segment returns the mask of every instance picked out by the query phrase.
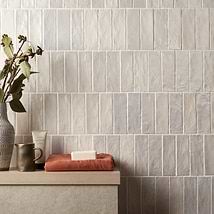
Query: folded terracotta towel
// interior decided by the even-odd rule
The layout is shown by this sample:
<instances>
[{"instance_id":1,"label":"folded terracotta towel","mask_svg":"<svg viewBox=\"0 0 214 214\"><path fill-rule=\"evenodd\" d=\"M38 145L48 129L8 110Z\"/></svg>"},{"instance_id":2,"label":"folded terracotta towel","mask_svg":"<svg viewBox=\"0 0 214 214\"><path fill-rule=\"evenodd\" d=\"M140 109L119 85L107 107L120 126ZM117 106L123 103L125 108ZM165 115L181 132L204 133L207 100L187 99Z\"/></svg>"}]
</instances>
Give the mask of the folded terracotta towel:
<instances>
[{"instance_id":1,"label":"folded terracotta towel","mask_svg":"<svg viewBox=\"0 0 214 214\"><path fill-rule=\"evenodd\" d=\"M49 156L45 164L45 170L48 171L101 171L106 171L113 170L114 168L114 163L113 158L110 154L106 154L102 153L101 154L97 154L96 159L97 160L72 160L70 154L54 154Z\"/></svg>"}]
</instances>

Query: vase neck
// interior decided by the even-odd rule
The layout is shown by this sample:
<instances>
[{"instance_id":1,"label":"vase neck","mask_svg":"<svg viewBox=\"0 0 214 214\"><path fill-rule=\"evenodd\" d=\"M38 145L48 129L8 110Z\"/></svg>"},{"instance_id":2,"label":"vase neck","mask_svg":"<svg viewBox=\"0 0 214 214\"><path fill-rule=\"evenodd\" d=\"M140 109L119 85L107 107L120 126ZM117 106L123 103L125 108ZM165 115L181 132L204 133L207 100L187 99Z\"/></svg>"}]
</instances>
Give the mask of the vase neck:
<instances>
[{"instance_id":1,"label":"vase neck","mask_svg":"<svg viewBox=\"0 0 214 214\"><path fill-rule=\"evenodd\" d=\"M6 103L0 103L0 118L7 119L8 119L7 114L7 107Z\"/></svg>"}]
</instances>

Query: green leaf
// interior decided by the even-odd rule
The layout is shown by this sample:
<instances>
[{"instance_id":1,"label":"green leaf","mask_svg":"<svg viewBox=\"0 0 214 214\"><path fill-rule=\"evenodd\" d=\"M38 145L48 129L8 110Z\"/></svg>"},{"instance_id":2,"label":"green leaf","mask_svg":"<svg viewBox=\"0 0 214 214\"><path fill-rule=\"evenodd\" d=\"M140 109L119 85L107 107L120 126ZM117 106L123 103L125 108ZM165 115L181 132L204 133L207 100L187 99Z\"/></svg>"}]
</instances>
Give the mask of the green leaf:
<instances>
[{"instance_id":1,"label":"green leaf","mask_svg":"<svg viewBox=\"0 0 214 214\"><path fill-rule=\"evenodd\" d=\"M28 80L31 73L30 71L31 67L30 64L26 61L22 61L20 64L20 67L22 72L25 76Z\"/></svg>"},{"instance_id":2,"label":"green leaf","mask_svg":"<svg viewBox=\"0 0 214 214\"><path fill-rule=\"evenodd\" d=\"M16 79L15 79L11 87L10 92L11 94L16 93L18 93L21 89L23 84L23 80L27 78L24 76L26 75L22 74Z\"/></svg>"},{"instance_id":3,"label":"green leaf","mask_svg":"<svg viewBox=\"0 0 214 214\"><path fill-rule=\"evenodd\" d=\"M0 102L3 102L4 91L0 88Z\"/></svg>"},{"instance_id":4,"label":"green leaf","mask_svg":"<svg viewBox=\"0 0 214 214\"><path fill-rule=\"evenodd\" d=\"M10 47L11 46L6 46L3 48L4 52L9 59L12 59L13 57L13 53Z\"/></svg>"},{"instance_id":5,"label":"green leaf","mask_svg":"<svg viewBox=\"0 0 214 214\"><path fill-rule=\"evenodd\" d=\"M26 112L25 108L24 107L20 101L21 100L15 99L13 99L13 100L9 102L11 109L16 112Z\"/></svg>"},{"instance_id":6,"label":"green leaf","mask_svg":"<svg viewBox=\"0 0 214 214\"><path fill-rule=\"evenodd\" d=\"M16 93L13 93L12 96L14 100L17 99L15 100L20 100L22 96L22 90L24 89L22 89Z\"/></svg>"},{"instance_id":7,"label":"green leaf","mask_svg":"<svg viewBox=\"0 0 214 214\"><path fill-rule=\"evenodd\" d=\"M2 43L3 49L6 55L9 59L12 59L13 57L13 53L14 49L13 48L12 40L9 36L8 38L8 35L4 34L2 37Z\"/></svg>"}]
</instances>

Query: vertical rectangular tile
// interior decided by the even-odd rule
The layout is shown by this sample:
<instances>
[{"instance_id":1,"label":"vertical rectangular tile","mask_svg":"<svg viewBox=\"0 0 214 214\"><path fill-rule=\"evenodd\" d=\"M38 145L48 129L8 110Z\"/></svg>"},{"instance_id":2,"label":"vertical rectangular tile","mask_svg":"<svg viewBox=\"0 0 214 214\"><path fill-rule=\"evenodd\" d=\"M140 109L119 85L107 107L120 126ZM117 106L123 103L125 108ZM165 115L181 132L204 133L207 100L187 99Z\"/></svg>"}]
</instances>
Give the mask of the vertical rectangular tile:
<instances>
[{"instance_id":1,"label":"vertical rectangular tile","mask_svg":"<svg viewBox=\"0 0 214 214\"><path fill-rule=\"evenodd\" d=\"M106 136L106 140L107 152L113 155L115 163L117 168L119 168L120 156L120 137L115 135L109 135L111 136Z\"/></svg>"},{"instance_id":2,"label":"vertical rectangular tile","mask_svg":"<svg viewBox=\"0 0 214 214\"><path fill-rule=\"evenodd\" d=\"M182 212L183 210L183 178L181 177L171 177L170 180L170 213L177 214L184 213Z\"/></svg>"},{"instance_id":3,"label":"vertical rectangular tile","mask_svg":"<svg viewBox=\"0 0 214 214\"><path fill-rule=\"evenodd\" d=\"M107 50L111 49L111 11L109 10L99 10L98 15L98 46L100 50Z\"/></svg>"},{"instance_id":4,"label":"vertical rectangular tile","mask_svg":"<svg viewBox=\"0 0 214 214\"><path fill-rule=\"evenodd\" d=\"M79 135L78 150L79 151L87 151L92 150L93 146L92 148L92 136L88 135L90 136L86 135L81 135L80 137Z\"/></svg>"},{"instance_id":5,"label":"vertical rectangular tile","mask_svg":"<svg viewBox=\"0 0 214 214\"><path fill-rule=\"evenodd\" d=\"M121 90L124 91L133 91L134 89L134 80L133 63L133 53L131 52L122 52L121 55Z\"/></svg>"},{"instance_id":6,"label":"vertical rectangular tile","mask_svg":"<svg viewBox=\"0 0 214 214\"><path fill-rule=\"evenodd\" d=\"M139 51L141 52L134 52L133 55L134 59L132 60L134 61L133 63L134 81L134 87L135 91L148 91L148 77L149 73L148 66L148 54L147 52L143 52Z\"/></svg>"},{"instance_id":7,"label":"vertical rectangular tile","mask_svg":"<svg viewBox=\"0 0 214 214\"><path fill-rule=\"evenodd\" d=\"M72 10L72 49L77 50L83 49L83 10Z\"/></svg>"},{"instance_id":8,"label":"vertical rectangular tile","mask_svg":"<svg viewBox=\"0 0 214 214\"><path fill-rule=\"evenodd\" d=\"M156 213L159 214L169 214L169 177L157 177L156 180Z\"/></svg>"},{"instance_id":9,"label":"vertical rectangular tile","mask_svg":"<svg viewBox=\"0 0 214 214\"><path fill-rule=\"evenodd\" d=\"M194 136L190 136L191 156L191 175L203 175L204 173L204 162L203 143L203 136L197 135L192 135Z\"/></svg>"},{"instance_id":10,"label":"vertical rectangular tile","mask_svg":"<svg viewBox=\"0 0 214 214\"><path fill-rule=\"evenodd\" d=\"M55 92L63 92L64 90L64 53L60 52L52 52L51 57L51 61L52 69L51 67L52 75L52 91Z\"/></svg>"},{"instance_id":11,"label":"vertical rectangular tile","mask_svg":"<svg viewBox=\"0 0 214 214\"><path fill-rule=\"evenodd\" d=\"M53 8L61 8L63 5L61 0L50 0L50 7ZM24 0L22 0L22 1L23 1ZM26 1L27 1L28 0L26 0Z\"/></svg>"},{"instance_id":12,"label":"vertical rectangular tile","mask_svg":"<svg viewBox=\"0 0 214 214\"><path fill-rule=\"evenodd\" d=\"M135 138L135 175L138 176L144 176L148 175L148 136L142 135L136 135Z\"/></svg>"},{"instance_id":13,"label":"vertical rectangular tile","mask_svg":"<svg viewBox=\"0 0 214 214\"><path fill-rule=\"evenodd\" d=\"M211 191L212 191L211 188L212 179L209 177L198 177L198 214L210 213L212 212L211 209Z\"/></svg>"},{"instance_id":14,"label":"vertical rectangular tile","mask_svg":"<svg viewBox=\"0 0 214 214\"><path fill-rule=\"evenodd\" d=\"M120 49L125 49L125 10L113 10L112 13L112 41L113 49L119 50ZM109 0L106 1L109 2Z\"/></svg>"},{"instance_id":15,"label":"vertical rectangular tile","mask_svg":"<svg viewBox=\"0 0 214 214\"><path fill-rule=\"evenodd\" d=\"M175 136L163 136L163 175L175 176L176 166L176 158L175 147L176 149L175 142Z\"/></svg>"},{"instance_id":16,"label":"vertical rectangular tile","mask_svg":"<svg viewBox=\"0 0 214 214\"><path fill-rule=\"evenodd\" d=\"M118 206L119 210L119 214L123 214L127 212L127 205L128 201L127 200L128 196L127 191L128 191L127 188L128 185L127 180L129 178L123 177L121 178L121 182L120 184L118 193L119 197L119 202Z\"/></svg>"},{"instance_id":17,"label":"vertical rectangular tile","mask_svg":"<svg viewBox=\"0 0 214 214\"><path fill-rule=\"evenodd\" d=\"M155 214L155 178L153 177L142 177L142 214Z\"/></svg>"},{"instance_id":18,"label":"vertical rectangular tile","mask_svg":"<svg viewBox=\"0 0 214 214\"><path fill-rule=\"evenodd\" d=\"M49 133L56 133L57 131L57 95L55 94L45 94L45 116L45 129L48 130Z\"/></svg>"},{"instance_id":19,"label":"vertical rectangular tile","mask_svg":"<svg viewBox=\"0 0 214 214\"><path fill-rule=\"evenodd\" d=\"M90 52L80 52L79 55L79 91L82 92L90 92L92 89L92 53Z\"/></svg>"},{"instance_id":20,"label":"vertical rectangular tile","mask_svg":"<svg viewBox=\"0 0 214 214\"><path fill-rule=\"evenodd\" d=\"M150 8L158 8L159 6L159 0L147 0L147 7Z\"/></svg>"},{"instance_id":21,"label":"vertical rectangular tile","mask_svg":"<svg viewBox=\"0 0 214 214\"><path fill-rule=\"evenodd\" d=\"M162 60L163 84L163 91L175 91L175 61L174 52L172 51L163 51L162 54Z\"/></svg>"},{"instance_id":22,"label":"vertical rectangular tile","mask_svg":"<svg viewBox=\"0 0 214 214\"><path fill-rule=\"evenodd\" d=\"M81 8L90 8L91 6L91 0L78 0L78 7Z\"/></svg>"},{"instance_id":23,"label":"vertical rectangular tile","mask_svg":"<svg viewBox=\"0 0 214 214\"><path fill-rule=\"evenodd\" d=\"M205 82L204 85L206 91L214 91L214 86L213 82L214 78L214 52L206 51L208 52L204 52L204 81Z\"/></svg>"},{"instance_id":24,"label":"vertical rectangular tile","mask_svg":"<svg viewBox=\"0 0 214 214\"><path fill-rule=\"evenodd\" d=\"M212 49L213 51L214 47L214 9L213 10L214 7L214 2L214 1L211 1L213 5L212 7L213 7L213 8L211 8L210 9L209 17L210 27L210 49ZM205 2L204 3L205 5Z\"/></svg>"},{"instance_id":25,"label":"vertical rectangular tile","mask_svg":"<svg viewBox=\"0 0 214 214\"><path fill-rule=\"evenodd\" d=\"M183 9L182 12L182 49L191 49L189 50L195 49L195 18L194 20L195 15L195 11L192 9Z\"/></svg>"},{"instance_id":26,"label":"vertical rectangular tile","mask_svg":"<svg viewBox=\"0 0 214 214\"><path fill-rule=\"evenodd\" d=\"M210 101L210 95L208 94L197 94L196 96L197 114L197 118L198 132L201 133L210 133L211 129L211 121L210 116L211 112Z\"/></svg>"},{"instance_id":27,"label":"vertical rectangular tile","mask_svg":"<svg viewBox=\"0 0 214 214\"><path fill-rule=\"evenodd\" d=\"M42 130L43 128L43 96L40 94L31 94L31 129L34 130Z\"/></svg>"},{"instance_id":28,"label":"vertical rectangular tile","mask_svg":"<svg viewBox=\"0 0 214 214\"><path fill-rule=\"evenodd\" d=\"M134 0L134 7L137 8L145 8L146 6L146 0Z\"/></svg>"},{"instance_id":29,"label":"vertical rectangular tile","mask_svg":"<svg viewBox=\"0 0 214 214\"><path fill-rule=\"evenodd\" d=\"M105 6L105 0L92 0L92 7L95 8L104 8Z\"/></svg>"},{"instance_id":30,"label":"vertical rectangular tile","mask_svg":"<svg viewBox=\"0 0 214 214\"><path fill-rule=\"evenodd\" d=\"M98 111L99 111L98 107L98 103L99 99L98 94L88 94L86 95L87 111L87 133L98 133Z\"/></svg>"},{"instance_id":31,"label":"vertical rectangular tile","mask_svg":"<svg viewBox=\"0 0 214 214\"><path fill-rule=\"evenodd\" d=\"M211 100L211 133L213 133L214 129L214 94L212 93L210 98Z\"/></svg>"},{"instance_id":32,"label":"vertical rectangular tile","mask_svg":"<svg viewBox=\"0 0 214 214\"><path fill-rule=\"evenodd\" d=\"M44 52L42 56L37 58L37 71L39 72L38 79L38 91L41 92L49 92L50 90L50 54L48 52Z\"/></svg>"},{"instance_id":33,"label":"vertical rectangular tile","mask_svg":"<svg viewBox=\"0 0 214 214\"><path fill-rule=\"evenodd\" d=\"M21 0L8 0L7 4L8 8L20 8L21 6Z\"/></svg>"},{"instance_id":34,"label":"vertical rectangular tile","mask_svg":"<svg viewBox=\"0 0 214 214\"><path fill-rule=\"evenodd\" d=\"M164 10L154 10L154 48L157 49L168 49L168 10L162 9Z\"/></svg>"},{"instance_id":35,"label":"vertical rectangular tile","mask_svg":"<svg viewBox=\"0 0 214 214\"><path fill-rule=\"evenodd\" d=\"M121 175L125 176L129 176L134 175L134 136L128 135L121 135L120 138L120 167Z\"/></svg>"},{"instance_id":36,"label":"vertical rectangular tile","mask_svg":"<svg viewBox=\"0 0 214 214\"><path fill-rule=\"evenodd\" d=\"M93 149L98 153L106 153L106 145L105 136L93 136Z\"/></svg>"},{"instance_id":37,"label":"vertical rectangular tile","mask_svg":"<svg viewBox=\"0 0 214 214\"><path fill-rule=\"evenodd\" d=\"M67 154L72 152L73 151L77 151L78 145L78 137L76 136L66 136L65 135L64 140L65 153L67 153Z\"/></svg>"},{"instance_id":38,"label":"vertical rectangular tile","mask_svg":"<svg viewBox=\"0 0 214 214\"><path fill-rule=\"evenodd\" d=\"M141 96L141 100L142 122L142 133L154 133L155 129L155 95L153 94L147 93L143 93Z\"/></svg>"},{"instance_id":39,"label":"vertical rectangular tile","mask_svg":"<svg viewBox=\"0 0 214 214\"><path fill-rule=\"evenodd\" d=\"M0 0L0 8L7 8L7 0Z\"/></svg>"},{"instance_id":40,"label":"vertical rectangular tile","mask_svg":"<svg viewBox=\"0 0 214 214\"><path fill-rule=\"evenodd\" d=\"M113 92L114 91L119 91L120 89L120 61L119 52L108 52L107 55L107 91Z\"/></svg>"},{"instance_id":41,"label":"vertical rectangular tile","mask_svg":"<svg viewBox=\"0 0 214 214\"><path fill-rule=\"evenodd\" d=\"M29 107L30 103L29 100L29 95L27 94L23 94L22 99L21 97L21 101L26 111L27 112L16 114L16 125L15 130L16 128L16 134L28 134L29 130Z\"/></svg>"},{"instance_id":42,"label":"vertical rectangular tile","mask_svg":"<svg viewBox=\"0 0 214 214\"><path fill-rule=\"evenodd\" d=\"M114 110L113 121L114 133L123 134L127 133L127 95L122 93L120 94L114 94L113 101L113 112Z\"/></svg>"},{"instance_id":43,"label":"vertical rectangular tile","mask_svg":"<svg viewBox=\"0 0 214 214\"><path fill-rule=\"evenodd\" d=\"M71 96L68 94L59 94L58 98L59 100L59 133L66 134L72 133L71 132Z\"/></svg>"},{"instance_id":44,"label":"vertical rectangular tile","mask_svg":"<svg viewBox=\"0 0 214 214\"><path fill-rule=\"evenodd\" d=\"M214 6L214 2L211 0L203 0L203 7L208 8L213 8Z\"/></svg>"},{"instance_id":45,"label":"vertical rectangular tile","mask_svg":"<svg viewBox=\"0 0 214 214\"><path fill-rule=\"evenodd\" d=\"M70 11L68 10L58 10L58 43L58 49L61 50L70 50Z\"/></svg>"},{"instance_id":46,"label":"vertical rectangular tile","mask_svg":"<svg viewBox=\"0 0 214 214\"><path fill-rule=\"evenodd\" d=\"M48 8L49 6L49 0L43 1L45 0L35 0L36 7L39 8Z\"/></svg>"},{"instance_id":47,"label":"vertical rectangular tile","mask_svg":"<svg viewBox=\"0 0 214 214\"><path fill-rule=\"evenodd\" d=\"M72 119L73 133L77 134L81 134L85 132L85 95L83 94L72 94Z\"/></svg>"},{"instance_id":48,"label":"vertical rectangular tile","mask_svg":"<svg viewBox=\"0 0 214 214\"><path fill-rule=\"evenodd\" d=\"M97 18L97 10L85 10L84 15L84 48L88 50L97 50L98 46L97 29L98 31L97 26L98 23Z\"/></svg>"},{"instance_id":49,"label":"vertical rectangular tile","mask_svg":"<svg viewBox=\"0 0 214 214\"><path fill-rule=\"evenodd\" d=\"M131 94L132 93L128 94L128 133L141 133L141 103L140 94L137 93Z\"/></svg>"},{"instance_id":50,"label":"vertical rectangular tile","mask_svg":"<svg viewBox=\"0 0 214 214\"><path fill-rule=\"evenodd\" d=\"M189 0L188 4L189 2L189 7L192 8L198 8L202 7L202 0Z\"/></svg>"},{"instance_id":51,"label":"vertical rectangular tile","mask_svg":"<svg viewBox=\"0 0 214 214\"><path fill-rule=\"evenodd\" d=\"M160 52L150 52L149 55L149 91L162 91L162 83L161 66L161 59Z\"/></svg>"},{"instance_id":52,"label":"vertical rectangular tile","mask_svg":"<svg viewBox=\"0 0 214 214\"><path fill-rule=\"evenodd\" d=\"M102 92L106 90L106 53L104 52L94 52L93 55L93 90L97 92Z\"/></svg>"},{"instance_id":53,"label":"vertical rectangular tile","mask_svg":"<svg viewBox=\"0 0 214 214\"><path fill-rule=\"evenodd\" d=\"M35 6L35 1L33 0L22 0L21 5L22 8L34 8Z\"/></svg>"},{"instance_id":54,"label":"vertical rectangular tile","mask_svg":"<svg viewBox=\"0 0 214 214\"><path fill-rule=\"evenodd\" d=\"M181 49L181 16L181 10L179 9L173 9L169 10L169 33L168 31L169 37L169 49Z\"/></svg>"},{"instance_id":55,"label":"vertical rectangular tile","mask_svg":"<svg viewBox=\"0 0 214 214\"><path fill-rule=\"evenodd\" d=\"M154 34L153 36L154 26L153 10L152 9L148 9L146 10L141 10L141 15L140 20L141 18L140 28L141 26L140 35L141 49L146 50L152 50L153 48ZM139 2L143 2L142 0Z\"/></svg>"},{"instance_id":56,"label":"vertical rectangular tile","mask_svg":"<svg viewBox=\"0 0 214 214\"><path fill-rule=\"evenodd\" d=\"M184 94L184 129L185 133L196 133L197 129L197 118L196 103L196 99L195 94L191 94L187 93L188 94Z\"/></svg>"},{"instance_id":57,"label":"vertical rectangular tile","mask_svg":"<svg viewBox=\"0 0 214 214\"><path fill-rule=\"evenodd\" d=\"M29 33L30 41L34 44L36 44L42 46L43 40L42 42L43 27L42 18L43 14L41 10L30 10L29 15L30 16L29 19Z\"/></svg>"},{"instance_id":58,"label":"vertical rectangular tile","mask_svg":"<svg viewBox=\"0 0 214 214\"><path fill-rule=\"evenodd\" d=\"M120 8L132 8L133 4L133 0L119 0L120 4Z\"/></svg>"},{"instance_id":59,"label":"vertical rectangular tile","mask_svg":"<svg viewBox=\"0 0 214 214\"><path fill-rule=\"evenodd\" d=\"M190 162L189 141L189 137L187 136L182 135L178 135L177 138L177 174L178 176L185 175L189 175L190 173Z\"/></svg>"},{"instance_id":60,"label":"vertical rectangular tile","mask_svg":"<svg viewBox=\"0 0 214 214\"><path fill-rule=\"evenodd\" d=\"M205 155L204 153L205 157L205 174L208 175L213 175L214 173L214 166L213 168L214 164L213 154L214 148L214 142L213 144L214 136L212 135L206 135L205 138Z\"/></svg>"},{"instance_id":61,"label":"vertical rectangular tile","mask_svg":"<svg viewBox=\"0 0 214 214\"><path fill-rule=\"evenodd\" d=\"M183 131L183 98L182 94L170 94L170 133L182 133Z\"/></svg>"},{"instance_id":62,"label":"vertical rectangular tile","mask_svg":"<svg viewBox=\"0 0 214 214\"><path fill-rule=\"evenodd\" d=\"M139 10L135 9L131 10L127 10L127 48L132 50L136 50L140 49L140 16Z\"/></svg>"},{"instance_id":63,"label":"vertical rectangular tile","mask_svg":"<svg viewBox=\"0 0 214 214\"><path fill-rule=\"evenodd\" d=\"M173 8L174 6L174 0L160 0L160 7L163 8Z\"/></svg>"},{"instance_id":64,"label":"vertical rectangular tile","mask_svg":"<svg viewBox=\"0 0 214 214\"><path fill-rule=\"evenodd\" d=\"M207 9L197 9L196 12L196 48L204 50L205 49L209 49L209 38L210 40L209 33L209 10Z\"/></svg>"},{"instance_id":65,"label":"vertical rectangular tile","mask_svg":"<svg viewBox=\"0 0 214 214\"><path fill-rule=\"evenodd\" d=\"M184 0L175 0L174 3L175 8L184 8L188 7L188 1Z\"/></svg>"},{"instance_id":66,"label":"vertical rectangular tile","mask_svg":"<svg viewBox=\"0 0 214 214\"><path fill-rule=\"evenodd\" d=\"M197 213L197 178L195 177L184 177L184 214L193 214Z\"/></svg>"},{"instance_id":67,"label":"vertical rectangular tile","mask_svg":"<svg viewBox=\"0 0 214 214\"><path fill-rule=\"evenodd\" d=\"M64 140L62 136L52 136L52 154L64 154Z\"/></svg>"},{"instance_id":68,"label":"vertical rectangular tile","mask_svg":"<svg viewBox=\"0 0 214 214\"><path fill-rule=\"evenodd\" d=\"M156 133L169 133L169 105L168 94L163 93L165 94L158 93L156 96Z\"/></svg>"},{"instance_id":69,"label":"vertical rectangular tile","mask_svg":"<svg viewBox=\"0 0 214 214\"><path fill-rule=\"evenodd\" d=\"M137 177L132 177L128 178L128 213L137 214L138 214L141 209L141 178Z\"/></svg>"},{"instance_id":70,"label":"vertical rectangular tile","mask_svg":"<svg viewBox=\"0 0 214 214\"><path fill-rule=\"evenodd\" d=\"M203 57L201 52L191 52L190 55L190 91L202 91L203 89Z\"/></svg>"},{"instance_id":71,"label":"vertical rectangular tile","mask_svg":"<svg viewBox=\"0 0 214 214\"><path fill-rule=\"evenodd\" d=\"M5 9L3 13L1 13L1 32L5 32L4 33L9 35L10 37L14 37L15 31L15 21L14 21L15 19L14 10L8 9L6 11Z\"/></svg>"},{"instance_id":72,"label":"vertical rectangular tile","mask_svg":"<svg viewBox=\"0 0 214 214\"><path fill-rule=\"evenodd\" d=\"M189 73L189 55L187 51L180 51L176 52L176 63L175 61L176 67L176 87L177 91L188 91L189 85L189 77L188 79Z\"/></svg>"},{"instance_id":73,"label":"vertical rectangular tile","mask_svg":"<svg viewBox=\"0 0 214 214\"><path fill-rule=\"evenodd\" d=\"M77 92L78 90L78 53L74 52L66 52L65 55L65 91L68 92Z\"/></svg>"},{"instance_id":74,"label":"vertical rectangular tile","mask_svg":"<svg viewBox=\"0 0 214 214\"><path fill-rule=\"evenodd\" d=\"M113 99L112 94L101 94L100 97L100 110L99 114L100 122L100 133L112 133L113 131Z\"/></svg>"},{"instance_id":75,"label":"vertical rectangular tile","mask_svg":"<svg viewBox=\"0 0 214 214\"><path fill-rule=\"evenodd\" d=\"M44 48L47 50L56 50L57 46L57 40L56 36L57 34L57 30L56 23L57 25L56 18L56 10L44 10L44 24L45 28L44 35Z\"/></svg>"},{"instance_id":76,"label":"vertical rectangular tile","mask_svg":"<svg viewBox=\"0 0 214 214\"><path fill-rule=\"evenodd\" d=\"M78 4L78 0L64 0L64 7L67 8L76 8Z\"/></svg>"},{"instance_id":77,"label":"vertical rectangular tile","mask_svg":"<svg viewBox=\"0 0 214 214\"><path fill-rule=\"evenodd\" d=\"M16 34L19 35L28 35L28 21L29 23L28 11L26 10L17 10L16 13Z\"/></svg>"},{"instance_id":78,"label":"vertical rectangular tile","mask_svg":"<svg viewBox=\"0 0 214 214\"><path fill-rule=\"evenodd\" d=\"M159 135L150 135L149 138L149 175L152 176L157 176L162 175L162 137Z\"/></svg>"},{"instance_id":79,"label":"vertical rectangular tile","mask_svg":"<svg viewBox=\"0 0 214 214\"><path fill-rule=\"evenodd\" d=\"M212 177L212 204L214 204L214 177ZM213 205L212 207L212 213L214 210Z\"/></svg>"}]
</instances>

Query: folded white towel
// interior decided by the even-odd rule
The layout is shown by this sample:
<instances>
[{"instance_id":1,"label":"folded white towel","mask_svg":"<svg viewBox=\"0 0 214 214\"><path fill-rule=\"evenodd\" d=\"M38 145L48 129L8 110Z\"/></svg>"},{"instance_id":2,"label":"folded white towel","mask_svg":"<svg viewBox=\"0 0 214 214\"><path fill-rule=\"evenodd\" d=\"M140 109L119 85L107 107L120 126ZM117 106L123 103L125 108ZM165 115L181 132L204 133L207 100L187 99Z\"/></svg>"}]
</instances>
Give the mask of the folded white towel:
<instances>
[{"instance_id":1,"label":"folded white towel","mask_svg":"<svg viewBox=\"0 0 214 214\"><path fill-rule=\"evenodd\" d=\"M95 160L96 158L96 151L75 151L71 153L71 156L72 160Z\"/></svg>"}]
</instances>

